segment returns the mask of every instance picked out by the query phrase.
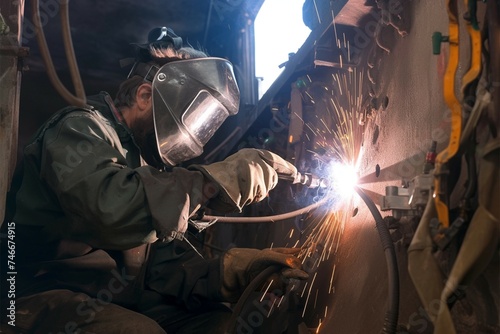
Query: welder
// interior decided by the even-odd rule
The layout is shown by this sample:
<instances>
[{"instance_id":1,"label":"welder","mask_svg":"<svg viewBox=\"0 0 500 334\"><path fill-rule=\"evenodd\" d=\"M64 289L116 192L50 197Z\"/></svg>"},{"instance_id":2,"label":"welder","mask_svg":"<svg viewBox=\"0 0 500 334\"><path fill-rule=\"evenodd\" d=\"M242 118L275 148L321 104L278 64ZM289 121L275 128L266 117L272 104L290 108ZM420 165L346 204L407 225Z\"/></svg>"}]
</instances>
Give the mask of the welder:
<instances>
[{"instance_id":1,"label":"welder","mask_svg":"<svg viewBox=\"0 0 500 334\"><path fill-rule=\"evenodd\" d=\"M239 106L239 92L231 65L227 60L210 57L184 43L171 29L163 27L151 30L146 43L135 45L137 57L128 78L121 85L114 100L105 92L89 97L85 108L71 106L58 111L40 128L24 151L24 173L22 185L17 195L15 219L16 237L16 327L24 332L45 333L73 332L114 333L223 333L231 312L226 303L235 303L253 277L270 265L281 265L283 278L307 278L293 249L266 250L234 248L213 259L204 259L196 254L184 239L189 219L199 208L207 207L222 212L238 212L246 205L263 200L278 181L277 174L294 175L297 171L293 165L267 150L244 149L220 162L183 168L175 166L201 154L203 146L227 117L236 113Z\"/></svg>"}]
</instances>

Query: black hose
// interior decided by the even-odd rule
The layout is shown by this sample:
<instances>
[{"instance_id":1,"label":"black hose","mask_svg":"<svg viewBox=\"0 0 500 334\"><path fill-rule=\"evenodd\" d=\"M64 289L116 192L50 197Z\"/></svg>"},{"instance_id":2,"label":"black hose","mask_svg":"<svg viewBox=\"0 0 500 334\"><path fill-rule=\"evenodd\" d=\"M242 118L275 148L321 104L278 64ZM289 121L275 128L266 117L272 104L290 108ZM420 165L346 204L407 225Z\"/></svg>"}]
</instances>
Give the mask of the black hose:
<instances>
[{"instance_id":1,"label":"black hose","mask_svg":"<svg viewBox=\"0 0 500 334\"><path fill-rule=\"evenodd\" d=\"M399 273L396 254L394 246L389 230L384 221L379 211L374 203L360 188L356 186L355 190L365 203L374 218L381 242L385 254L388 272L388 282L389 308L386 312L382 333L387 334L395 334L397 328L399 312ZM267 268L257 275L251 282L240 297L234 309L226 330L226 334L230 334L234 333L237 320L250 294L272 274L280 270L281 266L274 265Z\"/></svg>"},{"instance_id":2,"label":"black hose","mask_svg":"<svg viewBox=\"0 0 500 334\"><path fill-rule=\"evenodd\" d=\"M389 308L386 312L382 333L388 334L392 334L396 333L399 311L399 273L395 249L389 230L384 221L379 211L374 203L362 190L362 189L356 186L355 189L358 194L363 200L367 206L374 218L384 251L388 270L388 283L389 287L388 291L389 299Z\"/></svg>"},{"instance_id":3,"label":"black hose","mask_svg":"<svg viewBox=\"0 0 500 334\"><path fill-rule=\"evenodd\" d=\"M231 317L228 322L228 325L226 329L226 334L232 334L236 333L236 327L237 319L240 315L247 300L251 293L255 291L259 285L263 284L268 277L282 269L284 267L277 265L273 265L268 267L264 270L259 273L250 283L245 289L243 293L240 297L237 303L233 309Z\"/></svg>"}]
</instances>

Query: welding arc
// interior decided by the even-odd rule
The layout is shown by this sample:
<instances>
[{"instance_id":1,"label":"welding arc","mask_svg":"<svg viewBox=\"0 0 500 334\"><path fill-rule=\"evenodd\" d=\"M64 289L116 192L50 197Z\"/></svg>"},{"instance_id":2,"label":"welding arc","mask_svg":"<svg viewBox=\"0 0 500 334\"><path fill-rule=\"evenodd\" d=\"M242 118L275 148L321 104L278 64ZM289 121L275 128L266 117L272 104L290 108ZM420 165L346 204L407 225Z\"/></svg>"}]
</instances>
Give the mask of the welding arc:
<instances>
[{"instance_id":1,"label":"welding arc","mask_svg":"<svg viewBox=\"0 0 500 334\"><path fill-rule=\"evenodd\" d=\"M331 197L327 196L319 201L303 208L293 211L286 213L275 215L270 216L254 217L238 217L222 216L204 215L200 220L207 222L216 221L220 223L272 223L276 221L284 220L298 216L309 212L321 206L326 203Z\"/></svg>"},{"instance_id":2,"label":"welding arc","mask_svg":"<svg viewBox=\"0 0 500 334\"><path fill-rule=\"evenodd\" d=\"M368 207L375 220L377 230L384 250L388 272L388 284L389 308L386 312L382 333L387 334L391 334L396 333L399 313L399 273L396 254L393 242L388 228L374 202L364 193L362 189L355 185L355 190Z\"/></svg>"}]
</instances>

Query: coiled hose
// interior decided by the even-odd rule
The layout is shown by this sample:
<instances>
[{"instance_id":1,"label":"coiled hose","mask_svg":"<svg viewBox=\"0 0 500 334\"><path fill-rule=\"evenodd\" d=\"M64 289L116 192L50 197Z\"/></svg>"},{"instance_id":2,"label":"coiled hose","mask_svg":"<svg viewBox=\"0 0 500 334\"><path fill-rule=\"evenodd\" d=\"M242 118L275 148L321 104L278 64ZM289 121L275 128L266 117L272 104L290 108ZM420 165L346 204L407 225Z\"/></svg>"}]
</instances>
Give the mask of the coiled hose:
<instances>
[{"instance_id":1,"label":"coiled hose","mask_svg":"<svg viewBox=\"0 0 500 334\"><path fill-rule=\"evenodd\" d=\"M247 300L251 293L255 291L257 287L263 284L271 275L280 271L284 267L277 265L273 265L268 267L264 270L259 273L250 283L245 289L243 293L240 297L237 303L233 309L233 312L230 319L229 319L227 328L225 334L232 334L236 333L236 326L237 320L240 315Z\"/></svg>"},{"instance_id":2,"label":"coiled hose","mask_svg":"<svg viewBox=\"0 0 500 334\"><path fill-rule=\"evenodd\" d=\"M386 259L388 274L388 291L389 307L385 315L382 333L387 334L395 334L397 328L399 313L399 272L395 250L389 230L375 204L360 188L356 186L355 190L367 206L375 220L376 227L379 235ZM233 310L233 313L228 323L226 334L234 333L237 320L250 294L272 274L280 270L281 266L270 266L253 279L240 298ZM284 218L279 216L261 217L256 222L256 217L223 217L228 220L223 219L224 222L243 223L252 223L279 220ZM302 214L325 203L327 199L326 198L312 206L284 215L288 218L293 215ZM206 216L205 219L215 219L222 217L210 216Z\"/></svg>"}]
</instances>

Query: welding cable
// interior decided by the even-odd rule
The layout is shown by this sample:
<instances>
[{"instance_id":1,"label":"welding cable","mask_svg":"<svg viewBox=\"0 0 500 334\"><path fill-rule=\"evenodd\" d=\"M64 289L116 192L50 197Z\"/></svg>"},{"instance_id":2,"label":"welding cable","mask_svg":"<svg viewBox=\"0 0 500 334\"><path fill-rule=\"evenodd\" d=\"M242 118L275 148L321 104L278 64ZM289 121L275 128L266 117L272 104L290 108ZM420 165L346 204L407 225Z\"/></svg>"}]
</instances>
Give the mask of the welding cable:
<instances>
[{"instance_id":1,"label":"welding cable","mask_svg":"<svg viewBox=\"0 0 500 334\"><path fill-rule=\"evenodd\" d=\"M54 67L41 22L39 7L39 0L34 0L32 3L33 17L37 40L43 61L44 61L47 71L50 80L56 90L69 104L81 107L86 107L86 99L78 69L71 39L69 24L69 17L67 9L67 4L68 0L61 1L61 18L63 25L63 41L70 69L70 73L74 84L77 95L76 96L69 92L60 80Z\"/></svg>"},{"instance_id":2,"label":"welding cable","mask_svg":"<svg viewBox=\"0 0 500 334\"><path fill-rule=\"evenodd\" d=\"M220 223L259 223L272 222L284 220L298 216L309 212L321 206L331 199L331 197L327 196L317 202L300 209L286 213L275 215L270 216L254 217L238 217L222 216L204 215L200 220L205 222L209 222L216 221Z\"/></svg>"},{"instance_id":3,"label":"welding cable","mask_svg":"<svg viewBox=\"0 0 500 334\"><path fill-rule=\"evenodd\" d=\"M225 334L231 334L236 333L236 326L237 320L241 313L249 297L252 292L256 291L257 287L265 283L266 280L272 275L279 272L283 267L278 265L273 265L268 267L259 273L249 284L245 289L232 311L232 314L228 322Z\"/></svg>"},{"instance_id":4,"label":"welding cable","mask_svg":"<svg viewBox=\"0 0 500 334\"><path fill-rule=\"evenodd\" d=\"M396 253L389 230L374 202L357 186L355 186L355 190L367 206L374 218L384 252L386 260L388 272L388 283L389 287L388 291L389 301L389 308L386 312L382 333L387 334L392 334L396 333L399 313L399 274Z\"/></svg>"}]
</instances>

